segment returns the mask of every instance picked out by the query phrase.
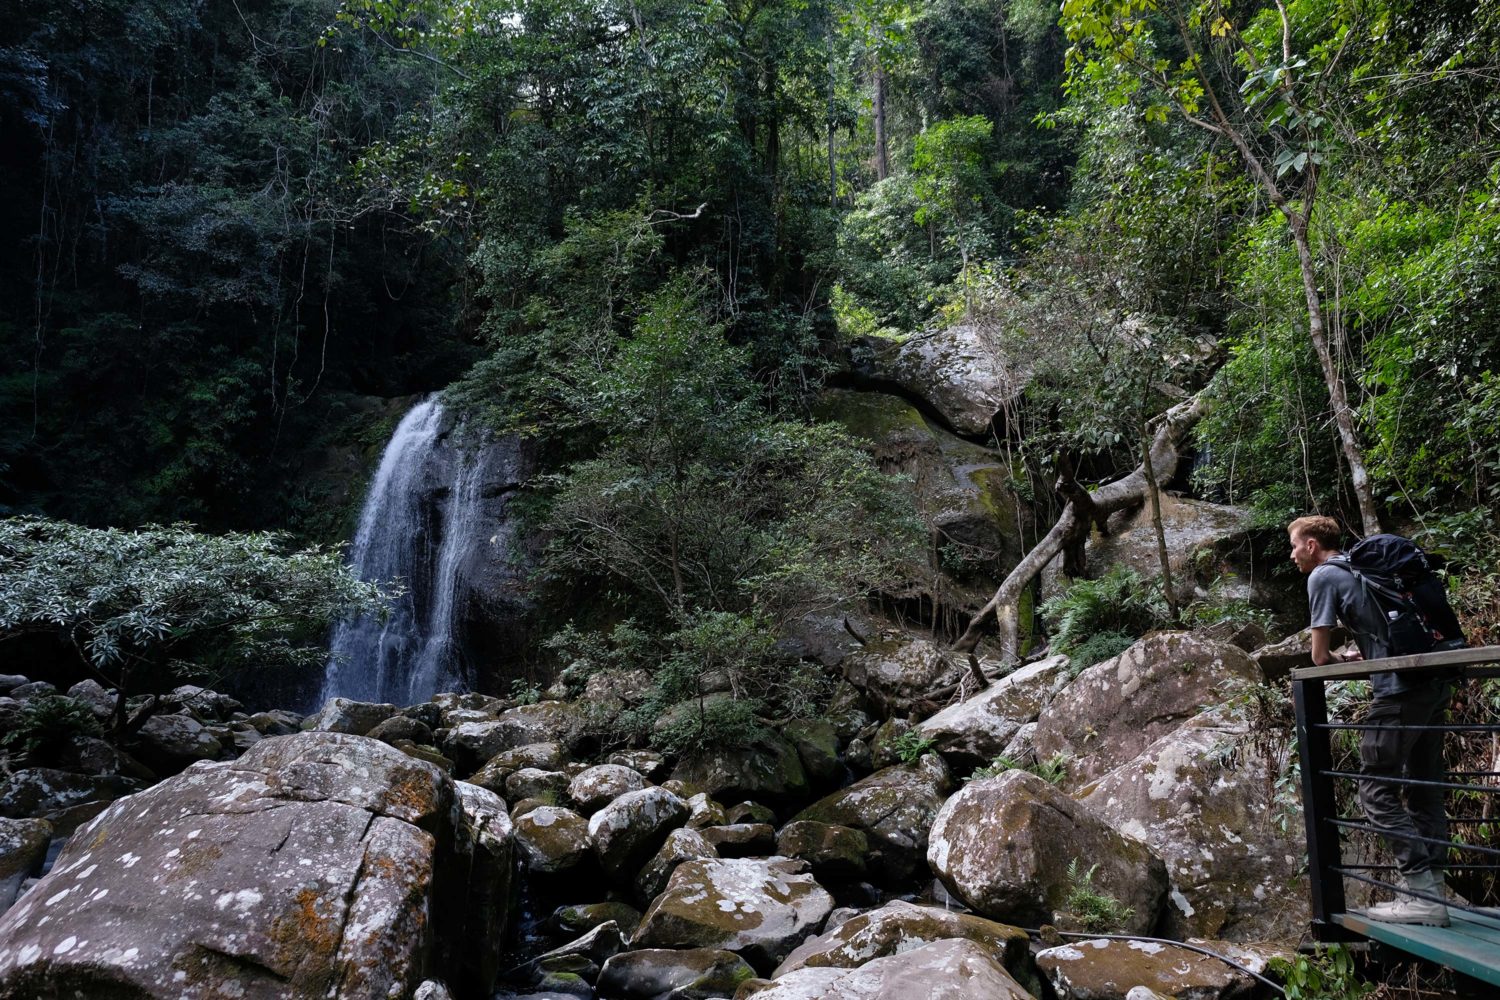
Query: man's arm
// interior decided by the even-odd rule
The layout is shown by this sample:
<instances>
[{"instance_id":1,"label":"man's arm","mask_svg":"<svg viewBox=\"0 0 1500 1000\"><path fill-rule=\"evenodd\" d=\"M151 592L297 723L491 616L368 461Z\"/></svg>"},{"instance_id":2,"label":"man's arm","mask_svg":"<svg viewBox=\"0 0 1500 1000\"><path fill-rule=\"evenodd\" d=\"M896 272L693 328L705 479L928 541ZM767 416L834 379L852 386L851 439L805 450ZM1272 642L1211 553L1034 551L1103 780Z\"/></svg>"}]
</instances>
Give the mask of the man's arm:
<instances>
[{"instance_id":1,"label":"man's arm","mask_svg":"<svg viewBox=\"0 0 1500 1000\"><path fill-rule=\"evenodd\" d=\"M1331 649L1331 639L1332 627L1312 627L1311 632L1311 657L1315 665L1323 665L1336 662L1352 662L1362 659L1362 654L1357 653L1341 656L1335 655Z\"/></svg>"}]
</instances>

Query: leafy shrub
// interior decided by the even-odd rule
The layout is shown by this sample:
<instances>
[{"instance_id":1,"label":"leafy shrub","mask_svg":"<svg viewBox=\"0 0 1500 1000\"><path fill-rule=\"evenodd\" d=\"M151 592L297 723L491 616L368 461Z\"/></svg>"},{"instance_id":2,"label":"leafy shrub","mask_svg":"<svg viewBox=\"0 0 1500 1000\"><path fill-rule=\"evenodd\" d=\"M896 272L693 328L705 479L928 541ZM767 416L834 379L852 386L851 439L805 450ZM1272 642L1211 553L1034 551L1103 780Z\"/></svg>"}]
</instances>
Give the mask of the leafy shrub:
<instances>
[{"instance_id":1,"label":"leafy shrub","mask_svg":"<svg viewBox=\"0 0 1500 1000\"><path fill-rule=\"evenodd\" d=\"M1084 930L1102 932L1120 929L1134 913L1133 908L1125 906L1111 895L1094 888L1093 879L1099 867L1097 863L1086 869L1081 868L1078 858L1073 858L1066 869L1069 888L1064 904L1068 912L1075 916Z\"/></svg>"},{"instance_id":2,"label":"leafy shrub","mask_svg":"<svg viewBox=\"0 0 1500 1000\"><path fill-rule=\"evenodd\" d=\"M1077 645L1066 651L1070 657L1070 671L1075 674L1090 666L1103 662L1117 656L1135 643L1137 637L1123 632L1111 630L1097 633L1089 636Z\"/></svg>"},{"instance_id":3,"label":"leafy shrub","mask_svg":"<svg viewBox=\"0 0 1500 1000\"><path fill-rule=\"evenodd\" d=\"M726 750L747 747L766 732L756 712L757 704L750 700L717 700L704 703L699 710L685 712L682 718L654 732L651 738L652 745L665 753L690 757L712 750Z\"/></svg>"},{"instance_id":4,"label":"leafy shrub","mask_svg":"<svg viewBox=\"0 0 1500 1000\"><path fill-rule=\"evenodd\" d=\"M1059 752L1046 759L1024 767L1015 759L1003 754L996 757L989 764L974 771L966 780L975 780L996 776L1010 770L1021 769L1040 777L1054 785L1060 785L1066 778L1069 769L1070 757L1065 753Z\"/></svg>"},{"instance_id":5,"label":"leafy shrub","mask_svg":"<svg viewBox=\"0 0 1500 1000\"><path fill-rule=\"evenodd\" d=\"M1137 638L1167 621L1167 611L1159 583L1144 581L1138 573L1124 565L1114 565L1100 579L1076 579L1064 593L1044 603L1041 610L1052 626L1053 645L1061 652L1072 653L1094 636L1106 632Z\"/></svg>"},{"instance_id":6,"label":"leafy shrub","mask_svg":"<svg viewBox=\"0 0 1500 1000\"><path fill-rule=\"evenodd\" d=\"M24 703L14 726L0 735L0 748L26 756L40 762L52 761L78 735L97 736L100 732L100 725L90 706L80 700L64 695L44 695L29 699Z\"/></svg>"},{"instance_id":7,"label":"leafy shrub","mask_svg":"<svg viewBox=\"0 0 1500 1000\"><path fill-rule=\"evenodd\" d=\"M1293 959L1273 957L1269 964L1269 971L1283 982L1286 1000L1359 1000L1375 991L1377 987L1362 980L1355 969L1353 956L1346 945L1318 945L1313 955L1299 954Z\"/></svg>"},{"instance_id":8,"label":"leafy shrub","mask_svg":"<svg viewBox=\"0 0 1500 1000\"><path fill-rule=\"evenodd\" d=\"M891 749L904 764L914 764L934 748L934 741L930 738L923 735L917 729L911 729L901 734L892 741Z\"/></svg>"}]
</instances>

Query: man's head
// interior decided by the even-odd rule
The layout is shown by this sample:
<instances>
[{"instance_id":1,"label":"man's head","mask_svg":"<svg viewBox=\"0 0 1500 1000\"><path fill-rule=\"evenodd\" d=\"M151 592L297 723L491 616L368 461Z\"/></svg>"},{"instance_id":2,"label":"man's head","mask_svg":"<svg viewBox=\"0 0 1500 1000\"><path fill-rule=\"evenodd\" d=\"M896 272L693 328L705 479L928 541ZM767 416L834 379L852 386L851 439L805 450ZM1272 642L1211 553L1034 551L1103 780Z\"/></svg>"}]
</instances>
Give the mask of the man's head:
<instances>
[{"instance_id":1,"label":"man's head","mask_svg":"<svg viewBox=\"0 0 1500 1000\"><path fill-rule=\"evenodd\" d=\"M1291 545L1291 559L1302 573L1309 573L1328 558L1339 553L1341 531L1337 521L1329 516L1303 516L1290 523L1288 527Z\"/></svg>"}]
</instances>

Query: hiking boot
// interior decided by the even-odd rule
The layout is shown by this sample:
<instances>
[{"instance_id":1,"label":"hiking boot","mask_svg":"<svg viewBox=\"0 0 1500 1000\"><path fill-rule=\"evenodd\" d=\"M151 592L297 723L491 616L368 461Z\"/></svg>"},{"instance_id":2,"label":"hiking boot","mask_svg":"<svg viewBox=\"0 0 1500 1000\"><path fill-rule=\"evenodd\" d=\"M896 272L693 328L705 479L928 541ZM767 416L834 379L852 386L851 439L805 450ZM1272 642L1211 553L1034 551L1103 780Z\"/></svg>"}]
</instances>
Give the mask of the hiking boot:
<instances>
[{"instance_id":1,"label":"hiking boot","mask_svg":"<svg viewBox=\"0 0 1500 1000\"><path fill-rule=\"evenodd\" d=\"M1363 912L1368 919L1389 923L1414 924L1437 926L1449 926L1449 918L1446 906L1441 903L1422 898L1400 896L1393 901L1372 906ZM1411 890L1441 899L1446 897L1444 882L1440 873L1429 871L1407 875L1405 879L1406 885Z\"/></svg>"}]
</instances>

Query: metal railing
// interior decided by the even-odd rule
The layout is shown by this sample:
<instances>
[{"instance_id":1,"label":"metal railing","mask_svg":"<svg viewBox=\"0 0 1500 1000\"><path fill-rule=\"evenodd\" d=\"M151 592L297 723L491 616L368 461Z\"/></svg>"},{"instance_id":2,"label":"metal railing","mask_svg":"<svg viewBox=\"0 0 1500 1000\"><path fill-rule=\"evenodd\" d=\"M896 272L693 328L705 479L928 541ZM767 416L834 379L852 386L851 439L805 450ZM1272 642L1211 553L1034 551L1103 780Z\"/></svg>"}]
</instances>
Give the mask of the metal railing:
<instances>
[{"instance_id":1,"label":"metal railing","mask_svg":"<svg viewBox=\"0 0 1500 1000\"><path fill-rule=\"evenodd\" d=\"M1361 818L1338 815L1337 782L1381 782L1403 787L1432 787L1490 797L1500 794L1500 771L1446 771L1439 780L1368 774L1336 769L1333 748L1334 732L1379 730L1483 733L1500 734L1500 724L1413 725L1356 723L1329 719L1326 684L1333 681L1367 679L1374 673L1393 672L1401 675L1458 680L1500 676L1500 645L1292 670L1292 681L1308 851L1313 936L1319 941L1347 941L1361 938L1336 919L1347 911L1345 879L1384 888L1400 895L1442 903L1473 918L1500 927L1496 911L1418 892L1380 875L1395 875L1395 865L1344 863L1343 839L1346 834L1365 833L1387 838L1398 836ZM1446 848L1444 871L1500 870L1500 842L1481 844L1404 834L1405 839ZM1488 823L1500 828L1500 800L1495 801L1495 816L1449 815L1449 828L1474 829ZM1452 861L1456 850L1461 860Z\"/></svg>"}]
</instances>

